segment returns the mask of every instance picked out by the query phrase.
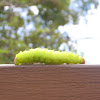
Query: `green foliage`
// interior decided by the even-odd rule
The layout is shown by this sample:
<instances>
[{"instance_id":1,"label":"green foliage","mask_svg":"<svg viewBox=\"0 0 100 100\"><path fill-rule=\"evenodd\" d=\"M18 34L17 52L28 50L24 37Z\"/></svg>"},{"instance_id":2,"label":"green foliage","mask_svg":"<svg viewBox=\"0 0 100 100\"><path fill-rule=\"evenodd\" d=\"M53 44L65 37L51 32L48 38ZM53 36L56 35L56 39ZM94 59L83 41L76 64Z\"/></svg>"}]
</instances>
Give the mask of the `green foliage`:
<instances>
[{"instance_id":1,"label":"green foliage","mask_svg":"<svg viewBox=\"0 0 100 100\"><path fill-rule=\"evenodd\" d=\"M30 48L43 47L51 49L58 50L60 45L63 43L65 43L67 44L69 48L69 50L71 50L69 45L68 45L68 41L72 41L71 40L67 33L60 34L60 33L57 28L58 28L59 25L63 25L69 23L70 21L74 23L75 25L78 21L78 17L81 15L84 15L84 12L86 12L91 8L91 4L93 4L96 8L98 5L98 1L90 0L86 0L86 2L83 0L75 0L72 2L77 3L78 7L79 10L72 8L70 8L71 1L69 0L3 0L3 2L0 2L0 63L13 63L13 61L15 54L22 50L28 49ZM34 6L34 5L38 8L39 12L37 15L31 10L30 11L30 6ZM34 27L30 30L28 30L28 26L31 23ZM25 13L26 11L26 16L25 14L23 18L22 16L23 12Z\"/></svg>"}]
</instances>

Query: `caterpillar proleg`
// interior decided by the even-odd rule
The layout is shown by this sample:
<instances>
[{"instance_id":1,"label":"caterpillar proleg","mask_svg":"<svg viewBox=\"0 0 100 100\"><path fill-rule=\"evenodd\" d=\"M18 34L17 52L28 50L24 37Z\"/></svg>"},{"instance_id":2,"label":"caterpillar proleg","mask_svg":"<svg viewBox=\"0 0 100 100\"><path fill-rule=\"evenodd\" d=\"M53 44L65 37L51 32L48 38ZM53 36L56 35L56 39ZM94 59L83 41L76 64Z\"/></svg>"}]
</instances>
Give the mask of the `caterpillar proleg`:
<instances>
[{"instance_id":1,"label":"caterpillar proleg","mask_svg":"<svg viewBox=\"0 0 100 100\"><path fill-rule=\"evenodd\" d=\"M27 51L21 51L17 54L16 55L14 61L15 64L17 65L26 64L37 63L52 64L64 64L64 63L68 64L72 63L70 64L85 64L85 60L81 57L80 58L77 54L73 54L71 51L67 52L63 51L59 51L49 50L45 48L44 49L38 48L34 49L31 49Z\"/></svg>"}]
</instances>

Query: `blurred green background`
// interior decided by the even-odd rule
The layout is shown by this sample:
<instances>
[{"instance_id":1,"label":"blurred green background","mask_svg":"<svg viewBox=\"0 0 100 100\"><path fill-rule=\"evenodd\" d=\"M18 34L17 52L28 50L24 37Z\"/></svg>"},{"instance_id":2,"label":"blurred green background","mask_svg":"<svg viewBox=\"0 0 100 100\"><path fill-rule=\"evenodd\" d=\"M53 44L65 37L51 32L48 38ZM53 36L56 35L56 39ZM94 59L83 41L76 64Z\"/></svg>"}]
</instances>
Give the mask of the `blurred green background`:
<instances>
[{"instance_id":1,"label":"blurred green background","mask_svg":"<svg viewBox=\"0 0 100 100\"><path fill-rule=\"evenodd\" d=\"M41 47L42 48L47 48L57 50L59 50L59 47L64 43L68 46L68 50L70 50L73 52L77 52L77 49L72 45L70 45L70 41L73 42L70 36L67 32L61 33L61 31L57 28L61 25L69 24L70 23L74 24L78 24L78 23L80 16L86 16L87 12L91 9L91 6L95 6L93 7L97 8L99 4L98 0L20 0L22 1L16 0L2 0L2 2L0 2L0 64L5 63L13 63L14 58L16 53L23 50L27 50L31 48ZM65 50L65 48L62 49Z\"/></svg>"}]
</instances>

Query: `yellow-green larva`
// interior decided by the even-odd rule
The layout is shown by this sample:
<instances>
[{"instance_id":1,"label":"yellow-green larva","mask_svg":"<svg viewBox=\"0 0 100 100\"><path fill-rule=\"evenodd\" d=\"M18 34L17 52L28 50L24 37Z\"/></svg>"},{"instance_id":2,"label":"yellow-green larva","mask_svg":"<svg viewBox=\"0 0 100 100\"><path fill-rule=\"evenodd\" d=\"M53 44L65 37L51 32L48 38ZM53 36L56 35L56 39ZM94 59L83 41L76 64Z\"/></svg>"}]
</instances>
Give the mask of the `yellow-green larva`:
<instances>
[{"instance_id":1,"label":"yellow-green larva","mask_svg":"<svg viewBox=\"0 0 100 100\"><path fill-rule=\"evenodd\" d=\"M29 51L23 51L22 53L22 51L17 54L16 55L14 61L15 64L17 65L26 64L37 63L52 64L64 64L64 63L68 64L72 63L73 64L81 64L83 63L84 65L85 61L81 56L80 58L77 54L73 54L71 51L67 52L63 51L59 51L49 50L45 48L44 49L38 48L34 49L30 49Z\"/></svg>"}]
</instances>

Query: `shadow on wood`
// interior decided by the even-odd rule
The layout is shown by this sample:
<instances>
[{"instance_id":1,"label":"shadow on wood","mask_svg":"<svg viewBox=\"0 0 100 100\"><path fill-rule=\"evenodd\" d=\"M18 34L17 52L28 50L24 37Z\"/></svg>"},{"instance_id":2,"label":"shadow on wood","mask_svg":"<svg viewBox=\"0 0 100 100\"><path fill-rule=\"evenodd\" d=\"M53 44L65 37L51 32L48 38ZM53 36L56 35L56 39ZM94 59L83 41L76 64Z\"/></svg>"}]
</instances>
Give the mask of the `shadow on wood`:
<instances>
[{"instance_id":1,"label":"shadow on wood","mask_svg":"<svg viewBox=\"0 0 100 100\"><path fill-rule=\"evenodd\" d=\"M0 100L100 100L100 65L23 65L19 66L11 65L0 65Z\"/></svg>"}]
</instances>

